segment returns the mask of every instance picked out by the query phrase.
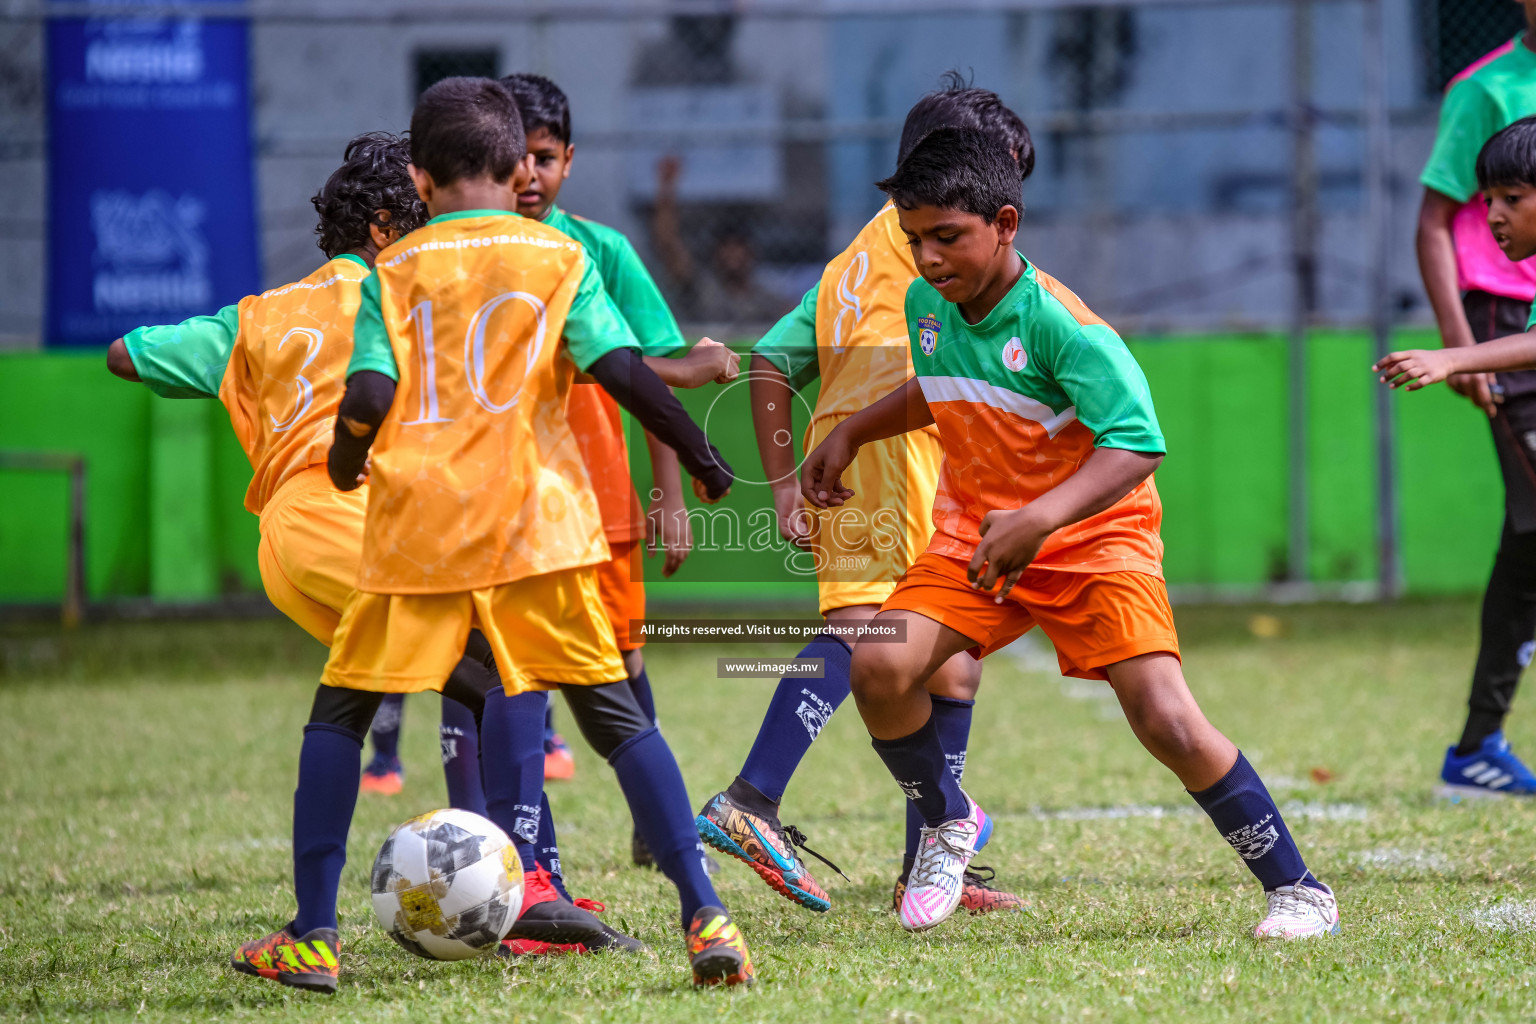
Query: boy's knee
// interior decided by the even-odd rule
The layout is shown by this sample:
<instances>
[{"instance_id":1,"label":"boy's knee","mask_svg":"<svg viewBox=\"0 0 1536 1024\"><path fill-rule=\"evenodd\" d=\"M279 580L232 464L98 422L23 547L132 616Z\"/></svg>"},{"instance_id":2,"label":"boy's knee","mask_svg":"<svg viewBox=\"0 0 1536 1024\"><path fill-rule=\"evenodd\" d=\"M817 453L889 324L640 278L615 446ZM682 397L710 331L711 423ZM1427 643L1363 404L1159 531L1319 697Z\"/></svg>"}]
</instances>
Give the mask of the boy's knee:
<instances>
[{"instance_id":1,"label":"boy's knee","mask_svg":"<svg viewBox=\"0 0 1536 1024\"><path fill-rule=\"evenodd\" d=\"M855 645L850 668L850 683L853 696L859 704L878 703L900 693L910 682L910 670L899 657L899 645L863 643Z\"/></svg>"}]
</instances>

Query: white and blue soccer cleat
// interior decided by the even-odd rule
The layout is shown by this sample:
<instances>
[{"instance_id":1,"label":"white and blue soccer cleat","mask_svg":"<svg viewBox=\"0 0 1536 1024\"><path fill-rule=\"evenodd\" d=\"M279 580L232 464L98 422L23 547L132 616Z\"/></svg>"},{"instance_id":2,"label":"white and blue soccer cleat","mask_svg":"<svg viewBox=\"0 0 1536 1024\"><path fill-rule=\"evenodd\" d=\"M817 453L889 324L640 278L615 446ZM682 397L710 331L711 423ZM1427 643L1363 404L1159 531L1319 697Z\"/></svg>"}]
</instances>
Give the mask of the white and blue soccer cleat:
<instances>
[{"instance_id":1,"label":"white and blue soccer cleat","mask_svg":"<svg viewBox=\"0 0 1536 1024\"><path fill-rule=\"evenodd\" d=\"M1340 927L1336 898L1330 889L1298 883L1267 891L1268 912L1265 919L1256 926L1252 935L1259 939L1296 939L1338 934Z\"/></svg>"},{"instance_id":2,"label":"white and blue soccer cleat","mask_svg":"<svg viewBox=\"0 0 1536 1024\"><path fill-rule=\"evenodd\" d=\"M1479 749L1465 756L1456 756L1455 747L1448 748L1441 774L1442 783L1441 794L1454 800L1469 797L1512 795L1525 796L1536 795L1536 775L1512 752L1502 730L1485 737Z\"/></svg>"}]
</instances>

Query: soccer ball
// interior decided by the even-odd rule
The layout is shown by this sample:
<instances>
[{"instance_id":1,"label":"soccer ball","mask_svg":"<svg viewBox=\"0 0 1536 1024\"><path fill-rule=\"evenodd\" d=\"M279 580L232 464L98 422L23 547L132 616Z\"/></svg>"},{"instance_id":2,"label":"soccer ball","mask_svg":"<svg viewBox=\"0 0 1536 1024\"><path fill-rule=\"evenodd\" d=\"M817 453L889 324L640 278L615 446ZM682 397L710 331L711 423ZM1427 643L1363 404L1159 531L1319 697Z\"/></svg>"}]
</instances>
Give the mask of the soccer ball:
<instances>
[{"instance_id":1,"label":"soccer ball","mask_svg":"<svg viewBox=\"0 0 1536 1024\"><path fill-rule=\"evenodd\" d=\"M380 922L395 941L414 955L433 960L462 960L494 950L521 913L524 884L519 856L511 840L497 825L479 815L460 809L441 809L414 817L396 827L387 837L374 863L371 882L373 906Z\"/></svg>"}]
</instances>

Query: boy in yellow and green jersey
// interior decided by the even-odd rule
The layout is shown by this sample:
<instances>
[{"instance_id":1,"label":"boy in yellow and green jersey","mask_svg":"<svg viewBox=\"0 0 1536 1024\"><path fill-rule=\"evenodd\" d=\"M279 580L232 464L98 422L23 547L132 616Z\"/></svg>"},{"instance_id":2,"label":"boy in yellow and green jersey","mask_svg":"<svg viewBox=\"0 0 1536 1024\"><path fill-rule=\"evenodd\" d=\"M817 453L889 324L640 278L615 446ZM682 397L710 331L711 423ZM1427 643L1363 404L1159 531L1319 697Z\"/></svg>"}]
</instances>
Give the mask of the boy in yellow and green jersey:
<instances>
[{"instance_id":1,"label":"boy in yellow and green jersey","mask_svg":"<svg viewBox=\"0 0 1536 1024\"><path fill-rule=\"evenodd\" d=\"M580 243L514 211L526 146L516 103L500 82L449 77L422 93L411 120L411 173L432 220L382 253L362 290L348 375L328 464L331 479L341 490L371 484L357 589L344 611L323 681L351 695L419 690L461 655L471 628L482 630L503 682L485 695L481 762L488 814L514 837L526 874L538 872L533 855L543 780L544 690L561 689L585 737L610 762L656 861L677 887L695 984L739 984L753 978L746 945L710 884L679 769L665 741L637 704L602 604L595 567L610 559L595 495L564 409L577 372L590 374L660 440L677 451L701 500L719 501L734 479L728 466L644 359Z\"/></svg>"},{"instance_id":2,"label":"boy in yellow and green jersey","mask_svg":"<svg viewBox=\"0 0 1536 1024\"><path fill-rule=\"evenodd\" d=\"M539 75L517 74L500 79L517 103L528 146L531 174L517 197L518 212L580 242L618 312L632 332L649 366L671 386L693 387L734 378L738 359L727 347L704 338L681 359L665 359L687 347L677 322L630 242L616 229L568 213L555 204L574 155L568 99L552 81ZM640 542L666 553L663 575L670 576L687 556L690 545L676 453L646 433L655 484L648 514L643 511L631 480L628 451L620 407L597 383L576 383L567 398L566 413L596 495L611 558L597 567L598 584L636 700L650 721L656 722L655 705L641 652L643 638L630 636L629 623L645 616L644 570L640 556ZM463 742L474 735L463 711L445 703L443 729L446 752L451 738L458 757L444 759L453 805L472 808L479 775L456 769L458 762L474 763ZM563 892L559 857L547 806L543 812L536 858ZM547 719L545 728L546 778L569 778L570 758ZM654 863L637 826L632 833L631 848L636 863L652 867ZM517 952L545 952L525 942Z\"/></svg>"},{"instance_id":3,"label":"boy in yellow and green jersey","mask_svg":"<svg viewBox=\"0 0 1536 1024\"><path fill-rule=\"evenodd\" d=\"M1308 869L1269 792L1238 749L1206 720L1186 684L1162 572L1161 507L1151 476L1166 450L1144 375L1119 336L1069 290L1024 259L1014 247L1022 207L1016 161L983 131L944 127L925 137L880 188L891 197L921 276L908 290L905 307L915 376L879 401L842 421L805 459L801 493L817 508L839 507L854 495L844 474L867 445L934 424L945 456L933 507L935 535L881 607L877 624L905 634L903 643L859 643L853 655L852 690L874 747L899 787L924 818L917 853L897 914L902 927L917 932L943 923L960 904L964 872L994 824L950 772L924 683L936 667L967 651L985 657L1039 625L1053 643L1064 675L1108 681L1139 741L1172 771L1265 889L1268 911L1253 935L1289 939L1335 933L1339 922L1336 898Z\"/></svg>"},{"instance_id":4,"label":"boy in yellow and green jersey","mask_svg":"<svg viewBox=\"0 0 1536 1024\"><path fill-rule=\"evenodd\" d=\"M870 445L852 471L857 496L838 509L809 516L796 479L789 410L795 393L820 377L821 387L803 445L808 453L836 425L905 382L913 374L903 307L907 289L919 275L892 203L887 202L840 255L828 264L816 287L753 348L752 397L758 444L784 536L814 552L821 611L830 626L797 655L823 661L823 677L786 676L778 685L741 772L729 787L708 801L695 822L706 842L748 864L774 890L809 910L826 911L831 902L795 851L802 835L778 820L786 785L822 728L848 695L851 648L857 626L871 619L925 545L933 530L930 514L943 453L933 426ZM902 158L929 132L946 124L981 129L1015 155L1022 181L1033 170L1034 152L1027 126L993 92L969 86L953 72L943 88L921 98L907 114L898 151ZM928 683L933 713L955 778L963 775L979 668L977 660L961 654L948 662ZM974 866L964 876L963 907L973 913L1021 909L1024 901L989 884L991 869ZM914 857L922 821L908 806L904 868L896 880L893 903L898 904Z\"/></svg>"},{"instance_id":5,"label":"boy in yellow and green jersey","mask_svg":"<svg viewBox=\"0 0 1536 1024\"><path fill-rule=\"evenodd\" d=\"M320 215L319 245L332 259L310 276L177 325L139 328L110 346L109 368L124 379L141 381L163 397L202 397L222 400L254 471L245 506L262 519L258 561L265 591L276 607L329 647L358 576L368 490L337 491L325 473L362 287L379 250L423 223L426 213L408 173L408 146L404 139L373 132L349 142L344 161L313 200ZM348 700L324 685L316 693L301 761L294 820L294 869L298 911L289 926L239 948L232 961L234 968L301 988L334 992L337 975L335 902L346 846L333 835L338 808L351 806L357 791L347 783L346 751L356 760L376 702ZM592 948L644 948L567 901L538 901L537 885L530 882L512 936L562 938ZM436 687L474 720L496 675L483 664L484 638L474 633L470 650ZM342 755L321 765L328 774L318 779L311 755L315 743L334 744Z\"/></svg>"}]
</instances>

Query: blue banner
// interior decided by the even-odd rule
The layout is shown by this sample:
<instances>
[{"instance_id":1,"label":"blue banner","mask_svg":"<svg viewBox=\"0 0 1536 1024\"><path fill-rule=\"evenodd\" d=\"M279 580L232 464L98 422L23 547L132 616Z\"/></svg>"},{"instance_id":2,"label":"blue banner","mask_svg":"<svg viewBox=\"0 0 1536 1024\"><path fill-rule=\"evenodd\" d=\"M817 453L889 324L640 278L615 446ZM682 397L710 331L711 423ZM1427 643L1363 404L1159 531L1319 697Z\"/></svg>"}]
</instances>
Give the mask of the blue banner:
<instances>
[{"instance_id":1,"label":"blue banner","mask_svg":"<svg viewBox=\"0 0 1536 1024\"><path fill-rule=\"evenodd\" d=\"M248 25L241 19L152 18L51 18L48 24L49 113L48 285L46 342L53 345L103 345L139 325L170 323L218 309L260 289L260 274L256 231L250 122Z\"/></svg>"}]
</instances>

